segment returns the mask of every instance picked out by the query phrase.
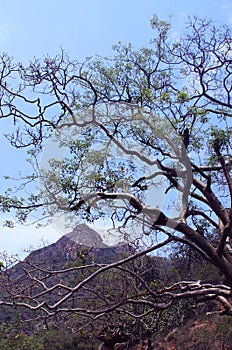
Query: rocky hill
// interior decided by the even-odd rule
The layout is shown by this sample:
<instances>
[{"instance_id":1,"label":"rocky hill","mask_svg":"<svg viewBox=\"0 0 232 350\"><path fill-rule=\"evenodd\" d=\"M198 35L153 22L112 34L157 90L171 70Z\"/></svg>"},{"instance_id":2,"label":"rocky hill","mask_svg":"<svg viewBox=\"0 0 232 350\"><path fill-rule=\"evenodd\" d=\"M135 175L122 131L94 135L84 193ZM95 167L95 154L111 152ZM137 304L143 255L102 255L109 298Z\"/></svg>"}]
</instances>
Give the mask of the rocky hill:
<instances>
[{"instance_id":1,"label":"rocky hill","mask_svg":"<svg viewBox=\"0 0 232 350\"><path fill-rule=\"evenodd\" d=\"M113 246L107 246L103 241L99 233L88 226L84 224L80 224L73 229L73 231L61 237L57 242L33 251L25 258L24 262L33 262L33 263L45 266L49 266L56 269L63 267L77 258L77 251L85 250L88 254L88 258L89 258L98 263L107 263L115 260L123 253L130 253L132 248L127 243L123 243ZM20 264L20 263L15 266L15 270Z\"/></svg>"},{"instance_id":2,"label":"rocky hill","mask_svg":"<svg viewBox=\"0 0 232 350\"><path fill-rule=\"evenodd\" d=\"M100 234L86 225L82 224L75 227L73 231L68 234L61 237L57 242L31 252L24 260L19 262L12 267L2 272L0 279L0 291L1 299L7 301L19 300L17 296L21 293L25 296L29 291L35 288L41 289L41 285L34 283L33 279L38 279L44 281L47 285L51 286L62 281L68 285L77 283L77 279L81 278L81 272L77 271L63 273L53 274L48 271L57 271L76 266L94 263L100 264L113 262L130 253L131 249L129 245L125 243L114 246L108 246L104 244ZM15 310L3 306L0 310L0 321L10 323L15 317ZM31 312L26 309L19 308L17 312L20 317L26 319L32 317ZM54 302L60 296L57 296L58 290L45 296L50 302Z\"/></svg>"},{"instance_id":3,"label":"rocky hill","mask_svg":"<svg viewBox=\"0 0 232 350\"><path fill-rule=\"evenodd\" d=\"M164 312L160 321L160 331L156 335L152 335L152 350L203 350L212 348L230 350L232 346L231 340L232 318L228 317L220 317L216 315L206 316L210 308L210 303L204 311L199 305L184 302L169 310ZM9 281L12 279L18 281L20 286L18 288L24 288L23 283L27 284L24 279L29 277L24 274L24 268L31 267L31 275L34 274L33 266L38 266L47 270L58 270L65 267L76 266L75 264L88 264L92 262L101 263L108 263L117 260L121 257L131 253L132 249L128 244L122 243L115 246L107 246L104 242L100 234L86 225L77 225L73 231L66 235L61 237L58 241L45 247L32 251L24 261L20 262L8 271L8 288L12 290L14 288ZM42 350L47 349L93 349L97 349L96 338L93 334L86 334L85 337L78 335L73 335L67 330L63 332L63 324L56 323L56 328L49 329L45 332L38 319L35 328L27 326L27 323L22 323L20 332L15 325L18 324L18 319L28 319L35 315L25 310L2 307L0 310L0 316L3 332L6 336L0 335L0 350L5 343L9 349L36 349L40 345ZM78 272L56 277L52 275L47 277L40 272L43 279L48 285L53 284L55 278L58 278L58 282L62 281L69 284L71 279L74 278L74 284L79 277ZM162 280L161 266L169 263L168 259L153 257L156 268L151 274L154 280L158 269L159 275L157 278ZM129 349L138 350L143 350L147 349L147 342L142 342L133 346ZM52 301L56 299L57 295L55 293L48 296L49 300ZM61 343L66 341L70 337L70 344L62 347ZM30 345L26 348L22 345L26 340ZM80 294L77 298L81 298L85 295ZM0 294L3 299L3 293L1 289ZM53 342L57 340L57 345ZM44 344L42 348L41 342Z\"/></svg>"}]
</instances>

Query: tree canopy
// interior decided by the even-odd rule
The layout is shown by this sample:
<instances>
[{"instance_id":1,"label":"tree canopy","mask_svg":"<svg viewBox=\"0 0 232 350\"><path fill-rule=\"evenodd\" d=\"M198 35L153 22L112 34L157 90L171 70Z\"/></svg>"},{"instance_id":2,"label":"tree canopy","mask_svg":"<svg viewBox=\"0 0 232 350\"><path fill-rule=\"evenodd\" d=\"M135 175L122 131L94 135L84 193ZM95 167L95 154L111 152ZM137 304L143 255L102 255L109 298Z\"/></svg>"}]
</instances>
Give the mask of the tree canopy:
<instances>
[{"instance_id":1,"label":"tree canopy","mask_svg":"<svg viewBox=\"0 0 232 350\"><path fill-rule=\"evenodd\" d=\"M195 18L190 19L182 38L172 39L172 25L153 16L151 23L155 34L149 46L137 50L130 44L117 43L114 47L114 56L87 58L84 63L73 60L63 51L54 58L33 59L27 67L14 62L6 53L1 56L0 98L1 118L13 119L15 130L7 137L13 146L19 148L30 147L28 152L33 169L32 173L22 179L18 194L13 196L10 190L0 196L1 211L6 212L12 210L21 224L36 212L41 219L63 214L67 222L72 219L93 222L103 218L132 242L136 242L138 251L116 262L104 265L91 264L91 273L73 286L56 282L52 288L40 280L41 293L32 295L30 301L20 293L4 303L8 305L20 305L42 311L46 317L61 312L85 313L94 319L116 312L135 318L143 319L149 315L169 308L179 302L191 299L202 301L213 300L219 301L221 313L231 315L232 257L231 245L232 231L232 180L231 176L232 156L231 152L232 128L231 92L232 88L232 37L230 28L223 26L217 28L211 20ZM194 280L187 274L162 286L137 274L131 263L150 253L166 247L166 254L173 254L173 243L179 244L219 270L224 277L219 283L210 283L204 280ZM101 289L96 295L100 302L84 309L75 297L81 289L88 289L93 279L111 270L121 278L127 278L133 281L131 290L114 299ZM51 289L61 290L61 298L53 304L45 301ZM73 305L65 303L73 298ZM40 186L36 186L39 178Z\"/></svg>"}]
</instances>

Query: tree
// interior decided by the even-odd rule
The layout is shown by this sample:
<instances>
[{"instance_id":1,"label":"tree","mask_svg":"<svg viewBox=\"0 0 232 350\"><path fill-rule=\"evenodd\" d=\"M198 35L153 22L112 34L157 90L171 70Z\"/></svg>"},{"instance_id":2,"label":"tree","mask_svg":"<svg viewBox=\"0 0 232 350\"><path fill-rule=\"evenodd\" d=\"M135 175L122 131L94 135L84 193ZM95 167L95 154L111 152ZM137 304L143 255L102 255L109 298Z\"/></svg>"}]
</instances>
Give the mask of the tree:
<instances>
[{"instance_id":1,"label":"tree","mask_svg":"<svg viewBox=\"0 0 232 350\"><path fill-rule=\"evenodd\" d=\"M40 310L46 317L58 313L77 313L94 321L111 313L142 319L150 314L168 309L180 301L191 299L198 301L216 300L221 306L221 313L231 315L232 258L230 245L232 236L231 121L232 36L229 27L223 26L218 28L208 19L190 18L186 36L174 42L170 38L171 25L154 16L151 23L156 33L149 47L136 50L130 45L118 44L114 46L115 54L112 58L88 58L82 64L72 60L63 52L54 58L48 56L43 60L34 59L27 67L15 63L6 55L1 56L1 118L13 118L18 129L8 137L13 146L20 148L32 146L29 155L35 171L25 179L32 192L27 198L23 187L22 198L7 192L1 196L1 211L14 210L19 221L23 223L36 209L40 218L65 213L71 217L93 222L103 217L113 223L122 234L139 243L139 250L119 261L108 264L90 264L90 274L74 286L57 283L50 287L25 269L32 282L43 288L40 293L33 292L29 299L22 292L13 296L13 300L0 302L7 305L22 305L31 309ZM221 271L225 279L216 284L185 278L162 286L149 282L141 275L136 273L129 263L147 254L165 247L171 251L172 242L179 242L199 254L209 263ZM100 294L90 287L93 280L111 270L121 278L133 279L135 283L129 291L113 298L102 290ZM56 143L54 148L68 151L65 157L49 159L45 154L43 163L37 167L40 152L54 130L55 139L59 139L59 148ZM78 302L78 293L84 289L97 296L99 303L82 307ZM60 290L62 296L54 303L46 303L46 294ZM36 193L34 183L39 177L43 187ZM18 87L10 84L12 75L19 83ZM55 274L50 271L44 271L45 274Z\"/></svg>"}]
</instances>

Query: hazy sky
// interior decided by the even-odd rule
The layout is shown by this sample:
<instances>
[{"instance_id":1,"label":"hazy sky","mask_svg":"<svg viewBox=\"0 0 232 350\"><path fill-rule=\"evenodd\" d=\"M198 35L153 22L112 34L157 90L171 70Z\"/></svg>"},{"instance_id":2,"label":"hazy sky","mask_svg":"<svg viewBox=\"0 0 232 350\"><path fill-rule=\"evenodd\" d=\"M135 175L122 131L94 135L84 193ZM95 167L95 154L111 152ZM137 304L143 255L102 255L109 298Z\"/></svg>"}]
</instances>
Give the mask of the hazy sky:
<instances>
[{"instance_id":1,"label":"hazy sky","mask_svg":"<svg viewBox=\"0 0 232 350\"><path fill-rule=\"evenodd\" d=\"M0 52L6 52L18 61L27 62L34 57L42 57L48 53L52 55L59 53L61 47L69 53L71 57L81 60L87 56L91 56L96 54L109 55L113 44L120 40L124 42L131 42L136 47L145 46L152 37L153 33L149 25L149 20L154 13L166 20L170 14L174 15L173 24L174 22L173 32L178 35L184 27L188 17L196 15L203 17L210 17L220 24L232 25L232 0L225 1L201 0L190 1L186 0L167 0L163 1L157 0L119 0L115 1L105 0L68 0L64 1L56 0L41 0L37 1L21 0L0 0L1 13L0 18ZM12 230L0 226L0 251L7 249L11 252L19 252L24 248L28 248L30 243L37 247L39 238L42 237L50 242L60 237L61 233L49 227L43 230L37 230L33 227L17 227ZM0 144L1 165L0 176L16 173L20 170L24 170L25 164L17 150L11 150L1 134L8 131L8 124L0 122L1 127Z\"/></svg>"}]
</instances>

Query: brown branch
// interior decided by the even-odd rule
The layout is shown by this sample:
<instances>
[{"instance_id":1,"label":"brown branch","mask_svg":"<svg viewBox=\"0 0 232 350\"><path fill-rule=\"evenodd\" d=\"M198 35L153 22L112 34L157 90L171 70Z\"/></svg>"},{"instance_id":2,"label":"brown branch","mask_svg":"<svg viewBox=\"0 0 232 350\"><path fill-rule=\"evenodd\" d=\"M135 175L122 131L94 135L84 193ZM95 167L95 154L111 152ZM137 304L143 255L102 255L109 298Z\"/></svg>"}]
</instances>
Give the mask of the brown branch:
<instances>
[{"instance_id":1,"label":"brown branch","mask_svg":"<svg viewBox=\"0 0 232 350\"><path fill-rule=\"evenodd\" d=\"M208 204L219 218L220 218L223 224L226 224L228 221L228 215L224 207L220 201L217 197L212 191L209 185L202 182L201 180L194 177L193 180L193 184L204 196L207 200Z\"/></svg>"}]
</instances>

